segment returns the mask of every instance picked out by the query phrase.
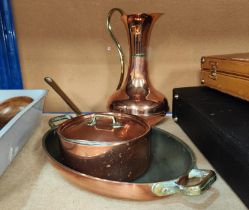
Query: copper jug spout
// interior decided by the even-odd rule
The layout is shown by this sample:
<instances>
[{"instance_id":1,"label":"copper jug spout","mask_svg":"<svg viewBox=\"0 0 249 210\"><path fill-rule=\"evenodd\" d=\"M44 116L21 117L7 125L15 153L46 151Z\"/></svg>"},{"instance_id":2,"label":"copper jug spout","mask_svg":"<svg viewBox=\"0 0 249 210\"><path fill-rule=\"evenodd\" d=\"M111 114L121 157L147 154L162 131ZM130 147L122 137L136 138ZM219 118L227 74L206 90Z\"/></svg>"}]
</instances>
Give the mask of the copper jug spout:
<instances>
[{"instance_id":1,"label":"copper jug spout","mask_svg":"<svg viewBox=\"0 0 249 210\"><path fill-rule=\"evenodd\" d=\"M113 112L119 112L137 115L145 119L150 125L154 125L163 119L169 108L168 103L165 97L153 87L149 79L148 73L147 52L151 31L155 22L163 13L153 13L149 14L145 13L126 15L124 11L118 8L114 8L109 13L107 21L107 27L117 47L120 56L121 66L121 75L118 87L109 99L108 104L108 109ZM123 82L124 74L124 55L121 47L119 43L112 32L110 22L112 14L117 10L121 15L121 19L126 29L128 37L130 49L129 52L129 64L126 78Z\"/></svg>"}]
</instances>

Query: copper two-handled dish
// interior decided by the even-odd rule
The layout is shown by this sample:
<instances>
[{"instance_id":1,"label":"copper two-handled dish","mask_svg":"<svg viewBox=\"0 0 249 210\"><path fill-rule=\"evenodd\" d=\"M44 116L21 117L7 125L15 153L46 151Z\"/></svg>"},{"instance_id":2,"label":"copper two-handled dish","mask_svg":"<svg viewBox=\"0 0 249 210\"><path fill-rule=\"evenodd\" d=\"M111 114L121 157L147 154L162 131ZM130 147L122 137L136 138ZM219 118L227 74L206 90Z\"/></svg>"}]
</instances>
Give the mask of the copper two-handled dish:
<instances>
[{"instance_id":1,"label":"copper two-handled dish","mask_svg":"<svg viewBox=\"0 0 249 210\"><path fill-rule=\"evenodd\" d=\"M49 130L43 137L43 146L44 150L47 155L50 162L61 174L76 185L92 192L111 197L123 199L140 200L152 200L165 197L177 193L181 193L187 195L199 195L210 187L216 179L215 171L199 169L196 166L196 159L191 149L186 144L176 137L167 132L157 128L152 128L149 139L151 143L151 160L149 169L141 176L135 180L131 181L116 181L104 179L89 175L89 174L80 172L70 167L65 161L59 136L54 129Z\"/></svg>"}]
</instances>

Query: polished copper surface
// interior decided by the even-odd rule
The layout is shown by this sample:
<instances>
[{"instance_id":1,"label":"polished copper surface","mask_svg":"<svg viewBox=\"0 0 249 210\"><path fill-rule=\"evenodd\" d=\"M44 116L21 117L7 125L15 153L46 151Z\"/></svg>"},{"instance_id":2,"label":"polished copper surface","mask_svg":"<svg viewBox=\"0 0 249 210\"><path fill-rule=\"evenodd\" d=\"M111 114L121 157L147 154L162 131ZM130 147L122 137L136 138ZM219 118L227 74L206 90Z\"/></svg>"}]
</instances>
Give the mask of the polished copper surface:
<instances>
[{"instance_id":1,"label":"polished copper surface","mask_svg":"<svg viewBox=\"0 0 249 210\"><path fill-rule=\"evenodd\" d=\"M210 187L216 178L215 173L211 170L197 169L195 156L191 150L186 144L176 137L160 129L154 128L153 127L150 138L154 140L151 141L151 163L149 169L139 178L131 182L123 182L97 178L86 173L81 173L73 169L65 163L58 136L54 130L51 130L46 133L43 138L43 148L53 166L65 177L76 185L90 191L106 196L123 199L140 200L152 200L166 197L171 194L180 193L187 195L199 195ZM195 181L190 184L189 182L193 177L194 181L197 177L200 181Z\"/></svg>"},{"instance_id":2,"label":"polished copper surface","mask_svg":"<svg viewBox=\"0 0 249 210\"><path fill-rule=\"evenodd\" d=\"M148 168L150 161L150 144L148 138L150 127L144 120L135 116L118 113L92 113L94 114L89 114L78 116L63 123L58 127L57 132L60 137L63 155L67 164L74 169L87 174L102 178L113 180L132 180L143 174Z\"/></svg>"},{"instance_id":3,"label":"polished copper surface","mask_svg":"<svg viewBox=\"0 0 249 210\"><path fill-rule=\"evenodd\" d=\"M0 129L6 125L17 113L23 109L33 101L33 99L29 97L25 96L16 96L18 97L13 97L6 100L0 104Z\"/></svg>"},{"instance_id":4,"label":"polished copper surface","mask_svg":"<svg viewBox=\"0 0 249 210\"><path fill-rule=\"evenodd\" d=\"M155 22L162 14L158 13L146 14L147 13L127 15L121 9L115 8L109 12L107 25L110 33L117 46L120 55L121 65L123 61L123 56L121 47L117 41L111 30L110 22L111 15L116 11L120 12L122 21L127 31L130 49L129 65L125 81L119 82L122 84L111 96L108 101L108 109L113 112L119 112L137 115L147 120L150 125L154 125L162 120L169 108L166 98L152 86L148 74L147 51L152 28ZM121 78L123 78L123 72L121 72Z\"/></svg>"}]
</instances>

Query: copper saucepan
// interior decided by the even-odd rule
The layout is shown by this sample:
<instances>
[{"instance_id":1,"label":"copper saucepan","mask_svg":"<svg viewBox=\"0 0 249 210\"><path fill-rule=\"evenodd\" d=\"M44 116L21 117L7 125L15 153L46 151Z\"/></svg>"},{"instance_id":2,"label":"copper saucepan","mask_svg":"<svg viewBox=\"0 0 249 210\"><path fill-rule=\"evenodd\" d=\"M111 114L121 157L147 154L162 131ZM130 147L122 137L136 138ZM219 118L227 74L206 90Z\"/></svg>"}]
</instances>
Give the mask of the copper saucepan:
<instances>
[{"instance_id":1,"label":"copper saucepan","mask_svg":"<svg viewBox=\"0 0 249 210\"><path fill-rule=\"evenodd\" d=\"M69 97L64 98L65 94L53 80L47 77L45 81L54 88L59 95L67 101L71 108L76 109L77 116L73 118L68 115L61 116L50 119L49 123L52 128L58 127L57 128L57 132L60 138L63 156L67 165L76 170L89 175L110 180L123 181L128 181L133 180L142 175L148 168L150 164L150 144L148 136L151 129L147 122L141 118L132 115L117 113L95 113L80 115L79 109L74 105L72 106ZM64 119L68 119L57 127L56 122L63 120Z\"/></svg>"}]
</instances>

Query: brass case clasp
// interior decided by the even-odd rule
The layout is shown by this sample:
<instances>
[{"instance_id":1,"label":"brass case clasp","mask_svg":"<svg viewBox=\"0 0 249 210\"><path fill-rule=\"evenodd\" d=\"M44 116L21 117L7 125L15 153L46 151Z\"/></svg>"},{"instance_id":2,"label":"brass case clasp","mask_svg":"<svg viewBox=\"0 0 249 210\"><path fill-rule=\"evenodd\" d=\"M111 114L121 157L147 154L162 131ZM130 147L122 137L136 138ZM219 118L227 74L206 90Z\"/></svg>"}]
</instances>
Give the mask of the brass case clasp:
<instances>
[{"instance_id":1,"label":"brass case clasp","mask_svg":"<svg viewBox=\"0 0 249 210\"><path fill-rule=\"evenodd\" d=\"M216 80L217 78L217 68L218 70L217 64L219 63L215 62L210 62L210 72L209 76L211 79Z\"/></svg>"}]
</instances>

